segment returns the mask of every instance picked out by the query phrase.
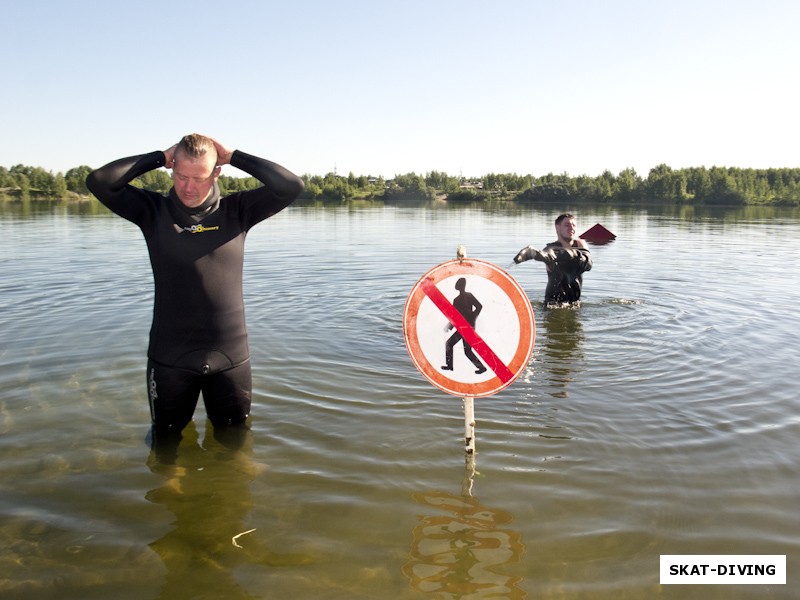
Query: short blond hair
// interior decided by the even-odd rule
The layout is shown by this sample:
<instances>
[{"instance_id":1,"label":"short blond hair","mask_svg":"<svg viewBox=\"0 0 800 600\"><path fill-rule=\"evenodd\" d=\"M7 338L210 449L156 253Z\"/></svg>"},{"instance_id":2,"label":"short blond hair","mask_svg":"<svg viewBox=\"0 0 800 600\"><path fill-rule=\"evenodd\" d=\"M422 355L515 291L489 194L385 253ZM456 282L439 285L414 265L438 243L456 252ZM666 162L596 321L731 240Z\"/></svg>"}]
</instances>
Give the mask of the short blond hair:
<instances>
[{"instance_id":1,"label":"short blond hair","mask_svg":"<svg viewBox=\"0 0 800 600\"><path fill-rule=\"evenodd\" d=\"M216 148L212 139L201 134L193 133L183 137L177 145L175 151L176 156L180 154L191 159L198 159L210 154L216 163L217 157Z\"/></svg>"}]
</instances>

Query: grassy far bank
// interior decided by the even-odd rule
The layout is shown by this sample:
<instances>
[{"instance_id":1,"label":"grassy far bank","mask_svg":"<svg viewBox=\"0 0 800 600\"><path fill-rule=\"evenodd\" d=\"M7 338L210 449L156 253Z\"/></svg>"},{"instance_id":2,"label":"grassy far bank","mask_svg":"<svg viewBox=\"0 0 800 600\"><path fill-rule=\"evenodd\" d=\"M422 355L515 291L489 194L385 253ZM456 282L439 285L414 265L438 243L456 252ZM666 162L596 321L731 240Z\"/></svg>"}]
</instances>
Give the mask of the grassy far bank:
<instances>
[{"instance_id":1,"label":"grassy far bank","mask_svg":"<svg viewBox=\"0 0 800 600\"><path fill-rule=\"evenodd\" d=\"M507 201L523 204L556 203L595 203L619 205L659 204L800 206L800 168L748 169L723 167L675 169L660 164L643 177L630 168L615 175L607 171L596 177L547 174L543 176L508 174L493 174L467 179L433 171L424 175L410 173L387 180L382 177L328 174L324 176L304 175L305 189L302 199L336 203L363 199L391 202L433 200L468 203L495 201ZM79 200L91 197L84 182L92 167L84 166L71 169L65 174L48 172L41 168L18 165L8 169L0 166L0 200L34 200L38 199ZM164 170L155 170L144 175L133 184L166 194L171 186L170 175ZM252 177L233 177L222 175L218 182L223 194L250 189L262 185Z\"/></svg>"}]
</instances>

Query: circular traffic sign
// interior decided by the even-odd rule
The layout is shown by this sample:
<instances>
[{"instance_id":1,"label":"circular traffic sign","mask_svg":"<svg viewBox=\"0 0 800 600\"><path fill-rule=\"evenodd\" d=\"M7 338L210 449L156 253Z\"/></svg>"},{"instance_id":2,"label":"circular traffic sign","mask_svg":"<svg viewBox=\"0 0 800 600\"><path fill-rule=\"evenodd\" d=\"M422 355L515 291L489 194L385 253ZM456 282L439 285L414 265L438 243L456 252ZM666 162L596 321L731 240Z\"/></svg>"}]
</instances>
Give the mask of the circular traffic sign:
<instances>
[{"instance_id":1,"label":"circular traffic sign","mask_svg":"<svg viewBox=\"0 0 800 600\"><path fill-rule=\"evenodd\" d=\"M488 262L475 259L458 259L438 265L426 273L412 289L406 302L403 320L404 335L408 352L417 369L435 386L448 393L463 397L482 397L494 394L511 384L527 366L534 347L535 325L532 307L523 289L507 272Z\"/></svg>"}]
</instances>

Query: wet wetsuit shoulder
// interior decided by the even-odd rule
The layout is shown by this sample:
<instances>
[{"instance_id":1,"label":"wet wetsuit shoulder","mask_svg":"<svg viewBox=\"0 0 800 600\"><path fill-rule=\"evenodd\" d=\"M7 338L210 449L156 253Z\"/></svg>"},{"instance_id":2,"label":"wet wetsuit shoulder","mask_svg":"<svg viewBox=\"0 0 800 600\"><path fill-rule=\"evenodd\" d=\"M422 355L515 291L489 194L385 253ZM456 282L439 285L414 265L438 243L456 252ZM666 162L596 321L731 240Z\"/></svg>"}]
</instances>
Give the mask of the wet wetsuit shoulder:
<instances>
[{"instance_id":1,"label":"wet wetsuit shoulder","mask_svg":"<svg viewBox=\"0 0 800 600\"><path fill-rule=\"evenodd\" d=\"M303 180L281 166L271 161L236 150L232 155L230 164L254 177L264 185L255 189L233 194L225 198L223 202L233 201L239 204L242 212L242 222L245 230L249 230L255 224L274 215L288 206L297 198L304 188Z\"/></svg>"},{"instance_id":2,"label":"wet wetsuit shoulder","mask_svg":"<svg viewBox=\"0 0 800 600\"><path fill-rule=\"evenodd\" d=\"M148 222L154 219L157 205L165 198L160 194L135 187L130 182L148 172L164 166L165 158L163 151L156 151L151 153L119 159L91 172L86 179L87 188L99 201L116 214L142 227Z\"/></svg>"}]
</instances>

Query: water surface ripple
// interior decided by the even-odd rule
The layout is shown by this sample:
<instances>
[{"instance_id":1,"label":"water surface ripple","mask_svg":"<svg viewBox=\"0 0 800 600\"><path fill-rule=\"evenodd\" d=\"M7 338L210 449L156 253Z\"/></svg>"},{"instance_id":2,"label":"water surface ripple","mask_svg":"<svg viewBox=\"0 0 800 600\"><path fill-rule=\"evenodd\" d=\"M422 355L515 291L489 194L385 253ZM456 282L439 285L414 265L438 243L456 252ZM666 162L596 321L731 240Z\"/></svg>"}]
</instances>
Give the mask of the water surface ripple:
<instances>
[{"instance_id":1,"label":"water surface ripple","mask_svg":"<svg viewBox=\"0 0 800 600\"><path fill-rule=\"evenodd\" d=\"M799 258L779 246L800 235L800 214L796 210L576 209L580 230L601 221L619 236L612 244L592 248L595 267L585 278L584 301L579 309L542 310L545 273L538 262L509 267L533 302L537 327L533 359L516 383L495 396L476 400L478 454L474 469L464 460L462 400L435 390L414 368L405 349L401 322L406 297L420 276L465 244L470 255L506 267L520 247L553 239L552 211L473 207L292 207L254 230L247 240L245 290L254 376L252 428L239 449L207 426L201 404L172 461L150 453L144 365L153 294L146 251L138 229L100 210L87 213L58 206L37 211L5 205L0 213L4 265L0 275L0 597L5 598L455 598L796 598L800 578L800 449L800 389L791 371L800 363ZM787 554L787 586L660 586L658 568L661 554Z\"/></svg>"}]
</instances>

